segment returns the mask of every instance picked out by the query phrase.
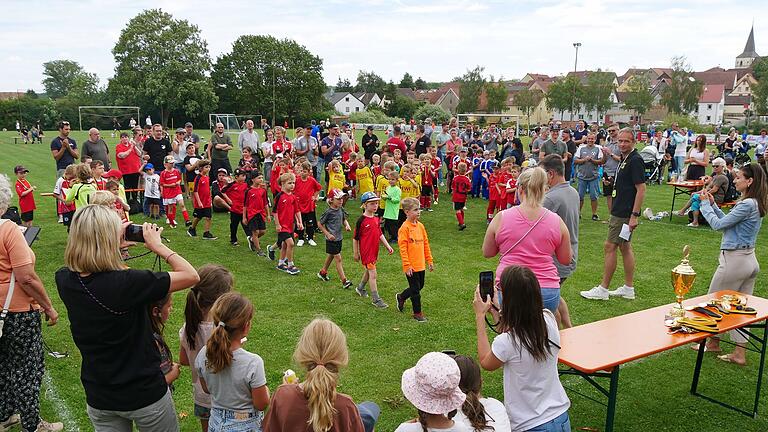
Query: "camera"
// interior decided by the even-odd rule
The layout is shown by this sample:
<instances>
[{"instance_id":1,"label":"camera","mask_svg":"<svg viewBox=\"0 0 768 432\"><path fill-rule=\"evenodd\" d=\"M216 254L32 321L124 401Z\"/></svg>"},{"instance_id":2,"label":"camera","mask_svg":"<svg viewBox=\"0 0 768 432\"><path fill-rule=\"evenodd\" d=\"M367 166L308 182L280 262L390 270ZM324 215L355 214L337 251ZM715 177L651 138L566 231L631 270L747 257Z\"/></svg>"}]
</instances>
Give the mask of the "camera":
<instances>
[{"instance_id":1,"label":"camera","mask_svg":"<svg viewBox=\"0 0 768 432\"><path fill-rule=\"evenodd\" d=\"M484 271L479 273L479 289L481 297L483 301L492 300L494 296L494 275L493 271Z\"/></svg>"},{"instance_id":2,"label":"camera","mask_svg":"<svg viewBox=\"0 0 768 432\"><path fill-rule=\"evenodd\" d=\"M126 228L125 233L125 240L127 241L144 243L145 242L143 234L143 226L136 224L131 224Z\"/></svg>"}]
</instances>

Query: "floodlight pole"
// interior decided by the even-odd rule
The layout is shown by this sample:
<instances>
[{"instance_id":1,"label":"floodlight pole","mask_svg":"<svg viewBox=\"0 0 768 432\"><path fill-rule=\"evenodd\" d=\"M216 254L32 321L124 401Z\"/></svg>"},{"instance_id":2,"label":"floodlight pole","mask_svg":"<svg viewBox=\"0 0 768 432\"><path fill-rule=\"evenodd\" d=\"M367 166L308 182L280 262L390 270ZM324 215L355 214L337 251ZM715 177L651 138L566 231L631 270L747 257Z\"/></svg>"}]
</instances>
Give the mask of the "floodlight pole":
<instances>
[{"instance_id":1,"label":"floodlight pole","mask_svg":"<svg viewBox=\"0 0 768 432\"><path fill-rule=\"evenodd\" d=\"M575 50L574 74L574 79L578 79L577 73L578 52L579 48L582 44L579 42L575 42L577 43L573 43ZM573 121L573 115L574 115L573 111L575 108L576 84L574 84L573 92L572 96L571 113L571 121Z\"/></svg>"}]
</instances>

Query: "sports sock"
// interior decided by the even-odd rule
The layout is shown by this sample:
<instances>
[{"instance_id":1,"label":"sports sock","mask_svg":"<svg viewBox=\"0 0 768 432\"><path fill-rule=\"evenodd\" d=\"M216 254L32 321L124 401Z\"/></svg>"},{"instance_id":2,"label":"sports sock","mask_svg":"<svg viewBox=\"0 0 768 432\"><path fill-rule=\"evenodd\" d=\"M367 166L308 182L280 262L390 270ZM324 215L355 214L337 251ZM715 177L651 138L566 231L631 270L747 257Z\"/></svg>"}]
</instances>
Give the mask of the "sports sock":
<instances>
[{"instance_id":1,"label":"sports sock","mask_svg":"<svg viewBox=\"0 0 768 432\"><path fill-rule=\"evenodd\" d=\"M183 210L182 214L185 221L185 222L189 222L189 215L187 210Z\"/></svg>"},{"instance_id":2,"label":"sports sock","mask_svg":"<svg viewBox=\"0 0 768 432\"><path fill-rule=\"evenodd\" d=\"M371 293L372 300L375 302L379 301L380 299L379 293L376 291Z\"/></svg>"},{"instance_id":3,"label":"sports sock","mask_svg":"<svg viewBox=\"0 0 768 432\"><path fill-rule=\"evenodd\" d=\"M365 282L361 281L358 285L358 289L362 291L365 288L366 284Z\"/></svg>"},{"instance_id":4,"label":"sports sock","mask_svg":"<svg viewBox=\"0 0 768 432\"><path fill-rule=\"evenodd\" d=\"M460 225L464 225L465 223L464 215L464 211L462 210L457 213L457 217Z\"/></svg>"}]
</instances>

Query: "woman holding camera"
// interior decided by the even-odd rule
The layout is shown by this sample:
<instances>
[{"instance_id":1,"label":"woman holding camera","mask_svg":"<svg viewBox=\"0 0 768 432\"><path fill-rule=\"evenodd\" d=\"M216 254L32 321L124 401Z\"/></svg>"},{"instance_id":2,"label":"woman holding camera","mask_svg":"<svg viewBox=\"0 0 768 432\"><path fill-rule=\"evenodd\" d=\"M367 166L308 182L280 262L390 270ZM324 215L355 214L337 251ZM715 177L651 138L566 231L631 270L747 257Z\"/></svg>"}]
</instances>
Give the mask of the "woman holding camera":
<instances>
[{"instance_id":1,"label":"woman holding camera","mask_svg":"<svg viewBox=\"0 0 768 432\"><path fill-rule=\"evenodd\" d=\"M82 356L81 379L86 395L87 411L95 431L130 430L133 423L141 431L178 431L178 424L172 397L160 368L160 356L156 347L146 306L167 297L168 293L185 289L197 283L199 278L193 266L161 242L162 228L150 223L142 224L143 239L147 248L169 264L171 272L129 269L121 258L120 247L126 245L123 239L126 226L112 209L98 205L88 205L78 209L73 218L64 257L66 266L56 272L55 278L59 294L68 311L73 338Z\"/></svg>"}]
</instances>

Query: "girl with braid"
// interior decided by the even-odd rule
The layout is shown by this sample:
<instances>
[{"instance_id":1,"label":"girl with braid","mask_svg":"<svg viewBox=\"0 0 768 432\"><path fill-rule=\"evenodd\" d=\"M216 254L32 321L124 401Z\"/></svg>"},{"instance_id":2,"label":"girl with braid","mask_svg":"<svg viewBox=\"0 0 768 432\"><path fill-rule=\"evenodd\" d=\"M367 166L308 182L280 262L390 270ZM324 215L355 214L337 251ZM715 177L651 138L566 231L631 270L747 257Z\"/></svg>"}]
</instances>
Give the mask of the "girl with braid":
<instances>
[{"instance_id":1,"label":"girl with braid","mask_svg":"<svg viewBox=\"0 0 768 432\"><path fill-rule=\"evenodd\" d=\"M466 400L453 418L455 422L463 424L475 432L485 432L489 431L502 432L511 430L505 407L503 403L493 398L481 397L482 381L480 367L474 359L463 355L457 355L452 357L459 367L461 375L459 387L466 395Z\"/></svg>"}]
</instances>

